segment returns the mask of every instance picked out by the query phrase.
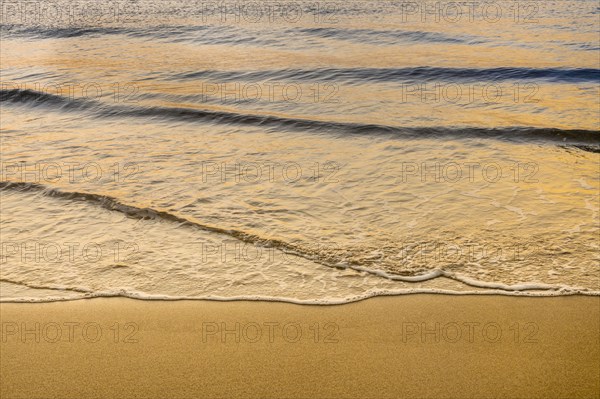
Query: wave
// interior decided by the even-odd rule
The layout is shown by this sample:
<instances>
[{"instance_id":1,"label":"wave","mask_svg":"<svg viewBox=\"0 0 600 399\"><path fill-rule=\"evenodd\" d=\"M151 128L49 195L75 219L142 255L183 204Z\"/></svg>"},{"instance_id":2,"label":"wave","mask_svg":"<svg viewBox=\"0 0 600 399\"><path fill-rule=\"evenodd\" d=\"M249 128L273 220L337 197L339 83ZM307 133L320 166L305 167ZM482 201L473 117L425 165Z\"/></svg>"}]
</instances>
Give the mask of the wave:
<instances>
[{"instance_id":1,"label":"wave","mask_svg":"<svg viewBox=\"0 0 600 399\"><path fill-rule=\"evenodd\" d=\"M276 80L309 81L341 81L359 83L388 82L415 82L422 83L430 81L491 82L513 80L540 80L557 83L600 82L600 69L590 68L535 68L513 67L478 68L458 68L421 66L421 67L390 68L327 68L305 69L287 69L256 71L227 71L207 70L186 72L173 75L172 78L177 80L210 79L217 81L253 81Z\"/></svg>"},{"instance_id":2,"label":"wave","mask_svg":"<svg viewBox=\"0 0 600 399\"><path fill-rule=\"evenodd\" d=\"M268 248L276 248L286 253L304 258L326 266L339 267L340 261L317 259L320 255L294 244L275 239L269 239L238 230L227 229L199 223L165 211L148 208L142 208L126 204L111 196L81 192L65 192L36 183L2 181L0 185L0 191L34 192L49 197L74 201L84 201L90 205L98 206L107 210L119 212L133 219L146 220L159 220L178 224L181 227L187 227L228 236L246 243Z\"/></svg>"},{"instance_id":3,"label":"wave","mask_svg":"<svg viewBox=\"0 0 600 399\"><path fill-rule=\"evenodd\" d=\"M484 292L444 291L420 288L390 292L367 293L350 301L364 299L371 296L384 295L395 295L408 293L429 292L464 294L469 293L494 293L534 295L568 295L573 294L600 295L600 293L586 288L538 283L522 283L511 285L501 283L476 280L447 270L437 269L420 270L410 274L392 273L374 268L376 265L365 265L350 259L339 259L333 254L324 254L305 247L277 239L270 239L238 230L228 229L199 223L165 211L148 208L142 208L126 204L113 197L93 193L75 192L66 192L35 183L0 181L0 191L32 192L49 197L72 201L84 201L88 204L124 214L131 218L142 220L159 220L169 223L175 223L180 227L191 228L228 236L246 243L268 248L275 248L285 253L306 259L323 266L354 270L390 280L411 283L419 283L440 278L444 278L456 281L464 285L485 290ZM91 289L80 287L51 286L11 280L3 276L0 281L24 286L35 289L51 289L81 293L87 297L94 296L131 296L121 291L109 295L106 293L100 294ZM169 298L171 299L217 299L214 297L190 298ZM156 299L169 299L167 295L159 295ZM259 300L269 300L268 297L254 297ZM232 300L231 297L221 300ZM238 299L253 299L246 297Z\"/></svg>"},{"instance_id":4,"label":"wave","mask_svg":"<svg viewBox=\"0 0 600 399\"><path fill-rule=\"evenodd\" d=\"M319 39L342 41L371 46L392 46L406 43L475 45L502 46L523 46L534 49L535 44L526 44L507 41L498 41L498 37L486 37L461 33L454 35L432 31L410 30L392 30L332 27L304 27L262 30L250 29L246 27L223 24L212 25L200 23L193 25L160 25L143 27L105 26L68 26L14 24L0 24L0 31L6 37L28 37L48 39L90 38L117 35L133 38L160 40L173 43L187 42L192 44L215 45L252 45L283 48L297 47L302 49L308 43L313 47L322 47L328 45L314 40ZM592 42L556 42L566 47L581 51L596 51L599 47ZM290 36L296 39L290 43Z\"/></svg>"},{"instance_id":5,"label":"wave","mask_svg":"<svg viewBox=\"0 0 600 399\"><path fill-rule=\"evenodd\" d=\"M4 35L17 36L30 36L42 38L69 38L85 36L95 36L115 34L125 34L131 30L115 27L55 27L35 26L9 25L3 24L0 29L0 30Z\"/></svg>"},{"instance_id":6,"label":"wave","mask_svg":"<svg viewBox=\"0 0 600 399\"><path fill-rule=\"evenodd\" d=\"M291 30L288 32L294 35L299 34L314 36L327 39L332 39L348 41L359 43L380 44L380 45L395 44L399 41L424 42L435 43L476 44L487 43L482 38L468 35L452 36L437 32L419 31L383 30L361 29L351 29L324 27L317 27L313 28L303 28Z\"/></svg>"},{"instance_id":7,"label":"wave","mask_svg":"<svg viewBox=\"0 0 600 399\"><path fill-rule=\"evenodd\" d=\"M469 35L453 36L437 32L419 31L402 31L324 27L300 28L293 28L281 30L268 30L270 37L264 37L264 30L259 36L255 30L238 26L214 25L174 26L161 25L150 28L129 28L114 26L91 26L87 27L69 26L63 27L44 26L4 25L0 28L4 34L22 37L53 38L96 37L106 35L122 35L132 37L163 39L174 42L186 41L190 42L212 44L248 44L275 45L284 46L291 35L296 38L300 36L314 37L381 45L393 45L399 42L473 44L487 43L483 38Z\"/></svg>"},{"instance_id":8,"label":"wave","mask_svg":"<svg viewBox=\"0 0 600 399\"><path fill-rule=\"evenodd\" d=\"M119 118L124 117L137 117L208 123L248 125L295 130L349 134L385 134L413 138L459 137L492 138L507 140L543 140L573 146L585 151L597 152L600 145L600 131L577 129L540 128L519 126L504 128L450 127L445 126L435 127L410 127L315 120L267 115L263 115L173 107L153 107L113 106L98 101L79 99L73 99L26 89L14 89L10 90L0 90L0 102L34 106L46 106L66 111L88 111L95 117Z\"/></svg>"},{"instance_id":9,"label":"wave","mask_svg":"<svg viewBox=\"0 0 600 399\"><path fill-rule=\"evenodd\" d=\"M31 192L48 197L71 201L82 201L90 205L121 213L131 218L141 220L157 220L176 224L180 227L190 228L227 236L249 244L266 248L274 248L288 254L300 257L325 266L343 269L348 267L355 268L363 267L359 262L340 258L331 253L326 254L303 246L277 239L262 237L239 230L227 229L216 226L204 224L165 211L148 208L142 208L124 203L113 197L99 194L80 192L67 192L52 188L36 183L1 181L0 186L0 192L5 191ZM407 275L402 277L403 281L422 281L430 278L430 276L413 276Z\"/></svg>"},{"instance_id":10,"label":"wave","mask_svg":"<svg viewBox=\"0 0 600 399\"><path fill-rule=\"evenodd\" d=\"M37 91L29 89L2 89L0 92L0 102L5 102L9 103L33 105L45 105L54 107L59 109L82 110L100 106L100 103L95 103L92 101L81 99L76 99Z\"/></svg>"},{"instance_id":11,"label":"wave","mask_svg":"<svg viewBox=\"0 0 600 399\"><path fill-rule=\"evenodd\" d=\"M0 30L5 36L24 37L30 37L46 39L91 38L105 36L118 35L133 38L145 38L175 43L184 42L212 45L252 45L284 47L286 38L263 37L251 30L238 27L222 25L218 26L199 25L193 26L160 26L144 28L106 27L95 26L87 27L68 26L64 27L24 26L4 26Z\"/></svg>"}]
</instances>

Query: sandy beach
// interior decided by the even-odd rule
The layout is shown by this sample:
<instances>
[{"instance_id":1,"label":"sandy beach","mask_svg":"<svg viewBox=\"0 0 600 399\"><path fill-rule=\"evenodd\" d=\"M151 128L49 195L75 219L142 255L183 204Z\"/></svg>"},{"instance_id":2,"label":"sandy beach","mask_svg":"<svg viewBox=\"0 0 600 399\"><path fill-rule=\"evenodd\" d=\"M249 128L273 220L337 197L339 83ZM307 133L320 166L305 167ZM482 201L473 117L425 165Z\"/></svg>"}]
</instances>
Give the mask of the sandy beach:
<instances>
[{"instance_id":1,"label":"sandy beach","mask_svg":"<svg viewBox=\"0 0 600 399\"><path fill-rule=\"evenodd\" d=\"M409 295L396 297L382 297L340 306L308 306L266 302L154 301L108 298L56 303L0 304L2 327L1 398L198 398L397 398L600 398L600 298L575 296L546 298L485 296Z\"/></svg>"},{"instance_id":2,"label":"sandy beach","mask_svg":"<svg viewBox=\"0 0 600 399\"><path fill-rule=\"evenodd\" d=\"M600 120L598 111L600 27L598 0L458 2L449 1L163 1L9 0L0 9L0 399L600 399Z\"/></svg>"}]
</instances>

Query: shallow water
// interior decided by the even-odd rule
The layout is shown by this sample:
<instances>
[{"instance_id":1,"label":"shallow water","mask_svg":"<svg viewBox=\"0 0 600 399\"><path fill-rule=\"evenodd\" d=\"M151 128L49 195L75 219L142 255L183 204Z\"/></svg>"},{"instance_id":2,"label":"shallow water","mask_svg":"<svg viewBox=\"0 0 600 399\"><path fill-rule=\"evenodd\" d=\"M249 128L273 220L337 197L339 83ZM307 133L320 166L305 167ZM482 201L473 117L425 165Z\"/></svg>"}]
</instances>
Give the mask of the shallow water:
<instances>
[{"instance_id":1,"label":"shallow water","mask_svg":"<svg viewBox=\"0 0 600 399\"><path fill-rule=\"evenodd\" d=\"M11 2L2 9L1 241L0 298L6 301L74 299L87 296L120 295L147 298L273 299L309 303L340 303L371 296L421 292L551 295L600 293L600 230L598 12L596 1L477 3L460 14L447 3L359 2L257 2L254 10L229 1L224 10L212 8L213 3L142 1L88 5L81 2Z\"/></svg>"}]
</instances>

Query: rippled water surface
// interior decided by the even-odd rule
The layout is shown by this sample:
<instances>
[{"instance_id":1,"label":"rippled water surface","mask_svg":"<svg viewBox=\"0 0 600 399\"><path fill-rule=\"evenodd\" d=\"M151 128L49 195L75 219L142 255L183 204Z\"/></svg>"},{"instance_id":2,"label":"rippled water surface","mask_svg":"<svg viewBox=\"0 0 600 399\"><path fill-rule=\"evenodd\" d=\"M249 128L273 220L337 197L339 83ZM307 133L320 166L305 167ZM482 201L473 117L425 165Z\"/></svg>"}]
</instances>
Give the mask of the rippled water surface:
<instances>
[{"instance_id":1,"label":"rippled water surface","mask_svg":"<svg viewBox=\"0 0 600 399\"><path fill-rule=\"evenodd\" d=\"M272 299L312 303L339 303L376 295L429 292L547 295L600 292L599 9L596 1L476 2L458 9L449 2L256 2L252 3L160 2L3 2L1 36L1 220L0 297L4 300L52 300L104 295L121 295L148 298Z\"/></svg>"}]
</instances>

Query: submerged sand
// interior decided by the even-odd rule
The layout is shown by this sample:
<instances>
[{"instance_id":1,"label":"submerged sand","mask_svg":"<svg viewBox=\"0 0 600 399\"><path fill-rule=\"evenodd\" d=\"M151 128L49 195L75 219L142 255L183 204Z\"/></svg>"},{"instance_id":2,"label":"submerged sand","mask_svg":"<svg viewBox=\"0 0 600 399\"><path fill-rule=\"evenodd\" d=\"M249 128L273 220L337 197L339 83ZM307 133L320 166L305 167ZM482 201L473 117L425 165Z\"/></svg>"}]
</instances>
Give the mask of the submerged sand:
<instances>
[{"instance_id":1,"label":"submerged sand","mask_svg":"<svg viewBox=\"0 0 600 399\"><path fill-rule=\"evenodd\" d=\"M2 327L0 397L5 398L264 398L594 398L600 397L600 297L571 296L546 298L487 296L408 295L396 297L381 297L339 306L308 306L283 303L186 301L168 302L110 298L39 304L0 304Z\"/></svg>"}]
</instances>

